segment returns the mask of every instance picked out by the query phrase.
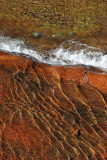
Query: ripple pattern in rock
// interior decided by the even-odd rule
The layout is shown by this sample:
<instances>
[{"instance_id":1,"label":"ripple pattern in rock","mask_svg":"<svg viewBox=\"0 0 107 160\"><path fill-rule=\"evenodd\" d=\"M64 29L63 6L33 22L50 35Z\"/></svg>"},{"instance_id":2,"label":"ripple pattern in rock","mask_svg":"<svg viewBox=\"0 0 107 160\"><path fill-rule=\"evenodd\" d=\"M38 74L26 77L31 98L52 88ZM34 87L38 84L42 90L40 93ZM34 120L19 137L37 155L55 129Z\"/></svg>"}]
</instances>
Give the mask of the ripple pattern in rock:
<instances>
[{"instance_id":1,"label":"ripple pattern in rock","mask_svg":"<svg viewBox=\"0 0 107 160\"><path fill-rule=\"evenodd\" d=\"M106 132L107 115L106 111L107 103L107 74L101 71L100 73L90 71L82 67L69 68L61 67L48 66L44 64L39 64L28 59L23 57L19 57L6 54L1 52L0 55L0 159L3 160L73 160L105 160L106 158L107 135Z\"/></svg>"}]
</instances>

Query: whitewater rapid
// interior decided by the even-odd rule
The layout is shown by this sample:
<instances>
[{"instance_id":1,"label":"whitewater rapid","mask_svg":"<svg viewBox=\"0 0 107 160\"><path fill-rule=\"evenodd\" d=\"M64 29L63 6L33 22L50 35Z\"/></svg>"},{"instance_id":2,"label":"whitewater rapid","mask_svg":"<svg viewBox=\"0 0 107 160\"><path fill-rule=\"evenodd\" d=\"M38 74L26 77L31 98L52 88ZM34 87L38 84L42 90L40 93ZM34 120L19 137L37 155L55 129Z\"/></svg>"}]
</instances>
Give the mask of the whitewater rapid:
<instances>
[{"instance_id":1,"label":"whitewater rapid","mask_svg":"<svg viewBox=\"0 0 107 160\"><path fill-rule=\"evenodd\" d=\"M45 54L40 53L29 47L25 44L24 40L21 40L0 35L0 50L3 51L13 53L17 55L23 55L27 57L33 58L39 62L57 66L78 65L83 65L96 67L101 69L105 71L107 71L107 55L104 55L103 51L99 49L93 47L87 46L89 45L79 43L74 40L69 41L69 43L70 47L68 49L64 49L64 46L62 45L58 48L54 50L51 50L48 54L48 56L44 55Z\"/></svg>"}]
</instances>

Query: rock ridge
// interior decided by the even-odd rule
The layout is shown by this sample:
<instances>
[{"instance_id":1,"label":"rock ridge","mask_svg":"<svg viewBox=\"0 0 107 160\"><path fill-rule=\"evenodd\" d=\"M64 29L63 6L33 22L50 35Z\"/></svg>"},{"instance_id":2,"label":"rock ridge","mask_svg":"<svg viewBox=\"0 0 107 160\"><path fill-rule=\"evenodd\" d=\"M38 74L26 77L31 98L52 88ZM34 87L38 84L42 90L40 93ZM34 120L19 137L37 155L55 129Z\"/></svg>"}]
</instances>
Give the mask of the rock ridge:
<instances>
[{"instance_id":1,"label":"rock ridge","mask_svg":"<svg viewBox=\"0 0 107 160\"><path fill-rule=\"evenodd\" d=\"M79 66L71 68L60 67L54 66L49 66L45 64L41 64L28 59L24 57L11 55L1 52L0 53L0 160L19 160L23 159L30 160L105 160L107 157L106 147L107 145L107 136L106 129L107 115L106 111L107 103L107 76L106 72L100 71L97 69L94 73L94 69L88 69L83 66Z\"/></svg>"}]
</instances>

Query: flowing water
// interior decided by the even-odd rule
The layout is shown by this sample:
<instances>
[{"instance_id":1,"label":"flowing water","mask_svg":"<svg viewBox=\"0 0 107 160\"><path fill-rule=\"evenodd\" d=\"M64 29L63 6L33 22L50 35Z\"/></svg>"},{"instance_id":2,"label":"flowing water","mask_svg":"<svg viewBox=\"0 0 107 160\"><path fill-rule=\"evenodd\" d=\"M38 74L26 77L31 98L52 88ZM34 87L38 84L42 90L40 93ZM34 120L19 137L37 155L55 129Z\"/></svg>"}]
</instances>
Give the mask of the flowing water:
<instances>
[{"instance_id":1,"label":"flowing water","mask_svg":"<svg viewBox=\"0 0 107 160\"><path fill-rule=\"evenodd\" d=\"M103 54L105 53L100 49L83 44L74 40L70 40L70 41L66 43L69 43L69 47L65 49L64 45L65 45L64 43L58 48L50 51L46 54L40 53L32 48L27 46L24 41L25 40L21 40L13 38L0 35L0 50L3 51L12 53L18 55L24 55L24 56L32 58L42 63L44 63L57 66L65 66L70 65L68 66L77 65L83 65L96 67L101 69L105 71L107 71L107 54Z\"/></svg>"}]
</instances>

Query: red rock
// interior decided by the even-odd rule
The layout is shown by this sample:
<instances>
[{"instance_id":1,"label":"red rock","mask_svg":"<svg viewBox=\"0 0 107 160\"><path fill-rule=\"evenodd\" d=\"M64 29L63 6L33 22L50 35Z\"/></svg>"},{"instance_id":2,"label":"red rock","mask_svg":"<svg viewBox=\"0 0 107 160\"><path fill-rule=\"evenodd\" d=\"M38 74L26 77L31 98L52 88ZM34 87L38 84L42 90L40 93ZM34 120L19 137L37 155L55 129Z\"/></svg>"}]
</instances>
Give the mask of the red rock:
<instances>
[{"instance_id":1,"label":"red rock","mask_svg":"<svg viewBox=\"0 0 107 160\"><path fill-rule=\"evenodd\" d=\"M85 160L90 159L94 160L99 159L103 160L106 159L106 140L107 136L106 131L106 113L105 109L107 105L106 96L107 98L107 74L105 73L96 71L96 73L84 67L77 66L72 68L58 67L50 66L32 61L24 57L18 56L9 55L0 51L0 144L1 142L0 151L1 149L0 156L1 160L15 160L24 159L28 160L33 159L40 160L68 160L66 159Z\"/></svg>"}]
</instances>

